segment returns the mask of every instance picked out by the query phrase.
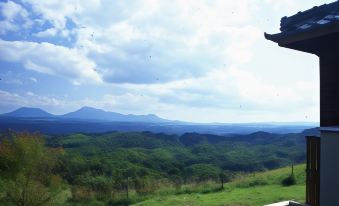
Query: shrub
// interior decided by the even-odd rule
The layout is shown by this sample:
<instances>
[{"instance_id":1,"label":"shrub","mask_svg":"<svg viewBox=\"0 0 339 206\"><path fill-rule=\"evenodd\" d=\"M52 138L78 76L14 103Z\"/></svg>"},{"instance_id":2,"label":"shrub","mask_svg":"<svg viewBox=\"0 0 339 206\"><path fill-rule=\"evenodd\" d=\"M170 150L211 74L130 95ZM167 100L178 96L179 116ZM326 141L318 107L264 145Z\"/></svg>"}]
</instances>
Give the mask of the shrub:
<instances>
[{"instance_id":1,"label":"shrub","mask_svg":"<svg viewBox=\"0 0 339 206\"><path fill-rule=\"evenodd\" d=\"M7 204L32 206L39 205L46 205L59 194L62 188L62 179L58 174L54 174L54 170L58 167L59 159L63 152L63 149L49 149L45 147L45 143L43 137L37 133L12 133L0 143L0 179L3 179L3 194L0 198L9 203Z\"/></svg>"},{"instance_id":2,"label":"shrub","mask_svg":"<svg viewBox=\"0 0 339 206\"><path fill-rule=\"evenodd\" d=\"M296 179L294 175L295 174L292 174L282 180L282 182L281 182L283 186L288 186L295 185L296 183Z\"/></svg>"},{"instance_id":3,"label":"shrub","mask_svg":"<svg viewBox=\"0 0 339 206\"><path fill-rule=\"evenodd\" d=\"M75 202L87 202L94 199L95 197L95 196L94 192L89 189L88 187L80 186L73 186L71 191L72 193L72 198L71 200Z\"/></svg>"}]
</instances>

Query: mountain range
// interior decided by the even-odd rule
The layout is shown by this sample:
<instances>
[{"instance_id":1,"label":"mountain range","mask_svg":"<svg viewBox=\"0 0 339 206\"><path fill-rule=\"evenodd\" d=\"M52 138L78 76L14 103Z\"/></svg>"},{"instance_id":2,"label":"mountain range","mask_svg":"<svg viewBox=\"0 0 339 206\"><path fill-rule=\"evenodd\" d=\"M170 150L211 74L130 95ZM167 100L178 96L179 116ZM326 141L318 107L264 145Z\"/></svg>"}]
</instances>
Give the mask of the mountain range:
<instances>
[{"instance_id":1,"label":"mountain range","mask_svg":"<svg viewBox=\"0 0 339 206\"><path fill-rule=\"evenodd\" d=\"M20 107L20 108L8 113L0 114L0 116L8 117L21 118L58 118L65 119L88 120L104 121L115 122L170 122L170 120L163 119L153 114L143 115L139 115L129 114L127 115L114 112L106 111L90 107L83 107L75 111L71 112L61 115L54 115L43 110L39 108Z\"/></svg>"},{"instance_id":2,"label":"mountain range","mask_svg":"<svg viewBox=\"0 0 339 206\"><path fill-rule=\"evenodd\" d=\"M44 134L65 134L82 132L89 133L96 133L112 131L134 132L149 131L157 133L176 134L183 134L189 132L223 135L228 134L248 134L259 131L274 133L299 133L306 129L317 127L317 123L298 122L286 123L273 122L269 123L209 123L209 124L174 121L161 118L153 114L144 115L122 114L89 107L83 107L75 111L60 115L55 115L47 112L39 108L33 108L23 107L14 111L0 115L0 133L10 129L16 131L29 131L33 132L38 131Z\"/></svg>"}]
</instances>

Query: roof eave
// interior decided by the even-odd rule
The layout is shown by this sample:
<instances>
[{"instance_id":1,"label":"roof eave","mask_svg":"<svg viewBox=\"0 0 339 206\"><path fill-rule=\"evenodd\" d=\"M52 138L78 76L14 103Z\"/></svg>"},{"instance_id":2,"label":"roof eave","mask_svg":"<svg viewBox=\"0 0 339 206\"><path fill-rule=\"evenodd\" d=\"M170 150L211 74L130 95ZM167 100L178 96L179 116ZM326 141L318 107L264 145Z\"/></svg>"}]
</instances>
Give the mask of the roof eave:
<instances>
[{"instance_id":1,"label":"roof eave","mask_svg":"<svg viewBox=\"0 0 339 206\"><path fill-rule=\"evenodd\" d=\"M324 26L299 32L289 33L283 33L285 32L274 34L269 34L265 33L265 38L272 41L276 43L280 46L306 52L313 53L315 53L307 50L301 50L300 48L296 48L293 46L297 43L309 40L315 40L320 37L323 37L330 34L337 33L339 32L339 22L337 22Z\"/></svg>"},{"instance_id":2,"label":"roof eave","mask_svg":"<svg viewBox=\"0 0 339 206\"><path fill-rule=\"evenodd\" d=\"M275 34L269 34L265 32L264 31L264 35L266 39L272 41L276 43L279 43L281 40L282 33L281 35L281 33Z\"/></svg>"}]
</instances>

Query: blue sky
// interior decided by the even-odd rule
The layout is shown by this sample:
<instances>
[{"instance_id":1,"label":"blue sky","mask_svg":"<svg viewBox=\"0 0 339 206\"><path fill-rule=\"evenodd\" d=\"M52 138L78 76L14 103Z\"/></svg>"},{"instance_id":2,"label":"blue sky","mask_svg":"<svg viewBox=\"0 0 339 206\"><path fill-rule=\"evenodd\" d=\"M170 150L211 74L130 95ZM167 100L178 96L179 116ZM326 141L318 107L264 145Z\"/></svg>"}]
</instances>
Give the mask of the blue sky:
<instances>
[{"instance_id":1,"label":"blue sky","mask_svg":"<svg viewBox=\"0 0 339 206\"><path fill-rule=\"evenodd\" d=\"M0 113L6 112L22 106L39 107L55 114L62 114L85 106L89 106L122 113L146 114L153 113L165 118L196 122L265 122L310 121L319 122L319 88L318 57L279 47L275 44L264 39L263 32L275 33L279 31L280 17L289 16L317 5L333 2L328 0L180 0L130 0L122 1L100 0L36 0L6 1L0 0Z\"/></svg>"}]
</instances>

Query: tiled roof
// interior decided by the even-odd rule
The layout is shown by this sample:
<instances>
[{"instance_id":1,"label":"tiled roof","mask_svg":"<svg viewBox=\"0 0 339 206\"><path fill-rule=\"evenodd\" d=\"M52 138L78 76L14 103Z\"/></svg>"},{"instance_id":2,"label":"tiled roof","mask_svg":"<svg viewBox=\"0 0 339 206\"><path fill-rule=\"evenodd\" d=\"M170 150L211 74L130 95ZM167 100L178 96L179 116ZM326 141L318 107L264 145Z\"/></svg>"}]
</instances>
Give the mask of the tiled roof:
<instances>
[{"instance_id":1,"label":"tiled roof","mask_svg":"<svg viewBox=\"0 0 339 206\"><path fill-rule=\"evenodd\" d=\"M292 32L300 30L311 29L314 27L316 27L337 21L339 21L339 1L330 4L326 4L318 7L317 6L303 12L300 12L290 17L284 17L281 19L281 23L280 28L281 32Z\"/></svg>"},{"instance_id":2,"label":"tiled roof","mask_svg":"<svg viewBox=\"0 0 339 206\"><path fill-rule=\"evenodd\" d=\"M296 34L310 31L324 27L334 24L339 24L339 0L332 3L314 7L310 9L303 12L299 12L293 16L287 17L283 17L281 20L280 29L281 33L275 34L273 35L265 34L265 38L275 41L279 40L280 37L284 37Z\"/></svg>"}]
</instances>

